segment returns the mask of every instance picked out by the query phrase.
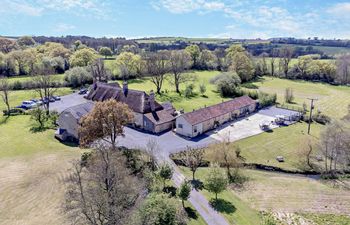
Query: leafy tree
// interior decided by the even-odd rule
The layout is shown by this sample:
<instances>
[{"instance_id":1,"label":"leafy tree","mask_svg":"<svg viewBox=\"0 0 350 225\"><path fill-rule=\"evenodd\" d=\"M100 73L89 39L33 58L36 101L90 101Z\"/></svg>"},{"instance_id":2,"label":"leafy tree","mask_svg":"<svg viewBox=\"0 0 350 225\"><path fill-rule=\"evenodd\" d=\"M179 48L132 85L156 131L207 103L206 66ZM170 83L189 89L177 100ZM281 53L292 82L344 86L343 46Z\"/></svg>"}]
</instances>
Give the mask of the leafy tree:
<instances>
[{"instance_id":1,"label":"leafy tree","mask_svg":"<svg viewBox=\"0 0 350 225\"><path fill-rule=\"evenodd\" d=\"M210 50L204 49L200 54L200 56L198 62L198 66L200 69L207 70L211 70L216 69L218 65L216 61L216 57L215 56Z\"/></svg>"},{"instance_id":2,"label":"leafy tree","mask_svg":"<svg viewBox=\"0 0 350 225\"><path fill-rule=\"evenodd\" d=\"M92 83L93 79L92 75L88 68L89 67L75 67L65 72L64 80L66 81L68 85L74 88L80 87L86 84Z\"/></svg>"},{"instance_id":3,"label":"leafy tree","mask_svg":"<svg viewBox=\"0 0 350 225\"><path fill-rule=\"evenodd\" d=\"M140 208L138 215L133 222L133 224L138 225L183 225L187 224L187 217L184 210L179 203L175 198L171 198L165 194L151 194L143 203Z\"/></svg>"},{"instance_id":4,"label":"leafy tree","mask_svg":"<svg viewBox=\"0 0 350 225\"><path fill-rule=\"evenodd\" d=\"M9 113L10 111L10 102L9 98L11 86L7 78L0 78L0 96L1 96L3 101L7 108L7 112ZM11 114L7 114L9 115Z\"/></svg>"},{"instance_id":5,"label":"leafy tree","mask_svg":"<svg viewBox=\"0 0 350 225\"><path fill-rule=\"evenodd\" d=\"M11 52L13 50L18 48L18 47L15 41L5 38L1 38L0 36L0 52L7 53Z\"/></svg>"},{"instance_id":6,"label":"leafy tree","mask_svg":"<svg viewBox=\"0 0 350 225\"><path fill-rule=\"evenodd\" d=\"M165 164L161 165L161 166L159 170L159 176L162 178L163 182L163 186L165 189L166 181L171 179L173 175L173 171L172 167L168 164Z\"/></svg>"},{"instance_id":7,"label":"leafy tree","mask_svg":"<svg viewBox=\"0 0 350 225\"><path fill-rule=\"evenodd\" d=\"M178 196L182 201L183 208L184 206L185 208L184 201L185 201L189 199L191 191L191 184L190 186L189 182L186 181L182 183L179 189Z\"/></svg>"},{"instance_id":8,"label":"leafy tree","mask_svg":"<svg viewBox=\"0 0 350 225\"><path fill-rule=\"evenodd\" d=\"M218 92L220 93L222 97L234 97L241 94L239 92L240 90L239 86L241 82L241 81L240 77L235 73L229 72L224 72L211 79L210 83L216 84Z\"/></svg>"},{"instance_id":9,"label":"leafy tree","mask_svg":"<svg viewBox=\"0 0 350 225\"><path fill-rule=\"evenodd\" d=\"M132 122L133 118L133 113L126 104L117 101L113 99L102 102L97 102L91 112L84 116L80 121L79 133L80 143L83 146L87 146L97 140L101 139L111 144L114 150L116 147L116 137L124 135L124 126Z\"/></svg>"},{"instance_id":10,"label":"leafy tree","mask_svg":"<svg viewBox=\"0 0 350 225\"><path fill-rule=\"evenodd\" d=\"M288 77L289 67L289 65L291 61L293 54L294 50L293 49L288 47L283 47L285 48L280 49L279 54L280 52L280 61L285 78L286 77Z\"/></svg>"},{"instance_id":11,"label":"leafy tree","mask_svg":"<svg viewBox=\"0 0 350 225\"><path fill-rule=\"evenodd\" d=\"M68 180L64 208L67 215L74 224L107 225L121 225L128 224L135 213L143 197L142 193L145 191L143 179L137 176L133 175L131 170L127 166L125 156L120 152L109 148L101 144L94 149L90 155L84 157L84 161L74 161L72 171Z\"/></svg>"},{"instance_id":12,"label":"leafy tree","mask_svg":"<svg viewBox=\"0 0 350 225\"><path fill-rule=\"evenodd\" d=\"M209 172L205 181L205 186L208 191L214 193L215 195L215 199L217 202L217 195L226 189L228 183L225 175L221 169L218 164L212 164L210 167Z\"/></svg>"},{"instance_id":13,"label":"leafy tree","mask_svg":"<svg viewBox=\"0 0 350 225\"><path fill-rule=\"evenodd\" d=\"M104 56L105 56L105 58L112 56L113 54L112 50L108 47L102 47L99 49L99 53Z\"/></svg>"},{"instance_id":14,"label":"leafy tree","mask_svg":"<svg viewBox=\"0 0 350 225\"><path fill-rule=\"evenodd\" d=\"M201 85L200 83L199 90L202 96L205 96L206 91L206 87L204 83L202 83Z\"/></svg>"},{"instance_id":15,"label":"leafy tree","mask_svg":"<svg viewBox=\"0 0 350 225\"><path fill-rule=\"evenodd\" d=\"M71 54L71 51L63 46L61 43L49 42L44 43L46 44L40 45L36 48L38 53L42 55L42 57L48 57L52 58L57 57L61 57L66 60L67 59L68 59Z\"/></svg>"},{"instance_id":16,"label":"leafy tree","mask_svg":"<svg viewBox=\"0 0 350 225\"><path fill-rule=\"evenodd\" d=\"M194 84L190 84L188 85L187 85L184 92L184 96L187 98L189 98L193 96L194 94Z\"/></svg>"},{"instance_id":17,"label":"leafy tree","mask_svg":"<svg viewBox=\"0 0 350 225\"><path fill-rule=\"evenodd\" d=\"M182 73L187 70L191 67L191 62L189 53L183 50L175 50L177 51L172 51L171 50L169 59L170 63L170 71L173 75L173 84L175 85L175 89L177 93L180 93L180 85L181 83L185 83L189 81L193 81L195 79L194 77L187 74Z\"/></svg>"},{"instance_id":18,"label":"leafy tree","mask_svg":"<svg viewBox=\"0 0 350 225\"><path fill-rule=\"evenodd\" d=\"M227 49L226 50L226 57L227 57L232 60L235 54L236 55L238 53L245 53L245 49L242 45L238 44L234 44L232 45Z\"/></svg>"},{"instance_id":19,"label":"leafy tree","mask_svg":"<svg viewBox=\"0 0 350 225\"><path fill-rule=\"evenodd\" d=\"M78 66L82 66L82 67L90 65L98 58L98 56L94 50L90 48L84 48L74 52L70 57L70 63L72 67Z\"/></svg>"},{"instance_id":20,"label":"leafy tree","mask_svg":"<svg viewBox=\"0 0 350 225\"><path fill-rule=\"evenodd\" d=\"M197 68L198 64L198 59L200 55L200 49L198 45L191 45L187 47L186 46L185 51L188 52L192 59L193 64L193 68Z\"/></svg>"},{"instance_id":21,"label":"leafy tree","mask_svg":"<svg viewBox=\"0 0 350 225\"><path fill-rule=\"evenodd\" d=\"M302 77L305 77L307 73L307 70L310 64L313 60L311 56L309 55L305 55L307 56L302 56L298 57L297 67L300 72Z\"/></svg>"},{"instance_id":22,"label":"leafy tree","mask_svg":"<svg viewBox=\"0 0 350 225\"><path fill-rule=\"evenodd\" d=\"M19 46L23 47L32 46L36 44L35 40L30 36L23 36L21 37L16 41Z\"/></svg>"},{"instance_id":23,"label":"leafy tree","mask_svg":"<svg viewBox=\"0 0 350 225\"><path fill-rule=\"evenodd\" d=\"M110 77L110 72L109 70L105 68L105 64L102 59L96 59L90 66L90 68L92 75L94 81L105 82L107 82Z\"/></svg>"},{"instance_id":24,"label":"leafy tree","mask_svg":"<svg viewBox=\"0 0 350 225\"><path fill-rule=\"evenodd\" d=\"M250 80L253 78L254 70L253 62L252 61L245 52L237 52L232 58L232 63L230 69L238 74L242 81L243 82L245 82Z\"/></svg>"},{"instance_id":25,"label":"leafy tree","mask_svg":"<svg viewBox=\"0 0 350 225\"><path fill-rule=\"evenodd\" d=\"M45 125L48 119L48 115L46 113L42 108L38 107L30 111L31 118L36 124L37 122L37 126L33 127L32 130L38 131L42 131L45 127Z\"/></svg>"},{"instance_id":26,"label":"leafy tree","mask_svg":"<svg viewBox=\"0 0 350 225\"><path fill-rule=\"evenodd\" d=\"M343 55L339 57L338 58L336 63L337 67L337 71L336 76L337 74L337 81L342 84L348 84L350 80L350 55L346 54L348 55Z\"/></svg>"},{"instance_id":27,"label":"leafy tree","mask_svg":"<svg viewBox=\"0 0 350 225\"><path fill-rule=\"evenodd\" d=\"M202 165L204 157L204 150L202 149L190 149L188 146L188 149L186 151L180 152L180 159L186 167L188 167L192 172L192 180L195 180L195 173L200 166Z\"/></svg>"},{"instance_id":28,"label":"leafy tree","mask_svg":"<svg viewBox=\"0 0 350 225\"><path fill-rule=\"evenodd\" d=\"M140 56L130 52L123 52L117 56L116 61L117 65L119 68L119 72L121 77L125 80L129 78L137 75L139 71L139 67L141 63L142 60Z\"/></svg>"}]
</instances>

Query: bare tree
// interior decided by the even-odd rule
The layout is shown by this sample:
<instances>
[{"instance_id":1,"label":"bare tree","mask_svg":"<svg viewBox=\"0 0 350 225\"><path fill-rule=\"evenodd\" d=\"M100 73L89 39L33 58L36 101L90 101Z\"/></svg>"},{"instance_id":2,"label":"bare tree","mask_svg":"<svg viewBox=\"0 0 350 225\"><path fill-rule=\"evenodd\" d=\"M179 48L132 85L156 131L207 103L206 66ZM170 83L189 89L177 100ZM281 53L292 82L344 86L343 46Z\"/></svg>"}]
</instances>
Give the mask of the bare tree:
<instances>
[{"instance_id":1,"label":"bare tree","mask_svg":"<svg viewBox=\"0 0 350 225\"><path fill-rule=\"evenodd\" d=\"M131 219L131 215L138 205L143 196L144 188L144 181L132 174L126 166L125 159L121 152L113 150L103 145L98 145L93 153L87 158L87 162L78 161L74 162L71 176L69 177L64 208L71 220L75 224L108 225L118 225L126 224Z\"/></svg>"},{"instance_id":2,"label":"bare tree","mask_svg":"<svg viewBox=\"0 0 350 225\"><path fill-rule=\"evenodd\" d=\"M57 87L53 76L49 75L35 75L37 76L33 76L33 82L36 88L35 90L43 101L44 105L44 108L46 111L47 116L49 114L50 98L52 98L52 97L57 90Z\"/></svg>"},{"instance_id":3,"label":"bare tree","mask_svg":"<svg viewBox=\"0 0 350 225\"><path fill-rule=\"evenodd\" d=\"M182 50L177 50L179 51L171 51L169 59L170 63L170 70L173 75L173 83L175 87L177 93L181 93L179 87L181 83L185 83L189 81L193 81L194 77L187 74L182 73L191 67L191 56L186 51Z\"/></svg>"},{"instance_id":4,"label":"bare tree","mask_svg":"<svg viewBox=\"0 0 350 225\"><path fill-rule=\"evenodd\" d=\"M8 114L10 111L10 102L9 98L11 86L7 78L0 78L0 96L1 96L4 103L7 107ZM9 113L8 115L10 115Z\"/></svg>"},{"instance_id":5,"label":"bare tree","mask_svg":"<svg viewBox=\"0 0 350 225\"><path fill-rule=\"evenodd\" d=\"M282 69L283 67L283 72L285 77L288 77L289 67L289 65L291 61L293 54L293 49L288 47L285 47L280 50L281 63Z\"/></svg>"},{"instance_id":6,"label":"bare tree","mask_svg":"<svg viewBox=\"0 0 350 225\"><path fill-rule=\"evenodd\" d=\"M192 172L192 179L195 180L195 173L199 167L200 167L203 162L204 156L204 149L192 149L189 147L187 147L188 149L180 153L180 159L186 167L189 167Z\"/></svg>"},{"instance_id":7,"label":"bare tree","mask_svg":"<svg viewBox=\"0 0 350 225\"><path fill-rule=\"evenodd\" d=\"M338 58L336 63L337 65L337 71L336 76L337 74L337 79L340 83L344 84L348 84L349 83L350 73L350 55L343 55L339 57Z\"/></svg>"},{"instance_id":8,"label":"bare tree","mask_svg":"<svg viewBox=\"0 0 350 225\"><path fill-rule=\"evenodd\" d=\"M105 65L102 59L96 59L95 62L90 65L91 69L92 76L95 82L96 81L103 82L107 82L109 78L109 76L108 72L105 68Z\"/></svg>"},{"instance_id":9,"label":"bare tree","mask_svg":"<svg viewBox=\"0 0 350 225\"><path fill-rule=\"evenodd\" d=\"M145 54L145 57L147 72L151 77L151 82L156 86L156 90L157 94L161 94L161 91L166 73L169 72L169 55L168 51L160 51L156 53L151 53Z\"/></svg>"}]
</instances>

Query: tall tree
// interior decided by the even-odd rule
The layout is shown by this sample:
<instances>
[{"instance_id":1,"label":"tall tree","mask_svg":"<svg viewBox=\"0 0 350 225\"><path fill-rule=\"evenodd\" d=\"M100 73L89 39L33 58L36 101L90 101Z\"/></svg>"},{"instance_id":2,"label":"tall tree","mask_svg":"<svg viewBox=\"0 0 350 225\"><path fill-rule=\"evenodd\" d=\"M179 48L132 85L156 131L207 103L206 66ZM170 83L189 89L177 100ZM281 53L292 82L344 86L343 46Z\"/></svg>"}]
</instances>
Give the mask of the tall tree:
<instances>
[{"instance_id":1,"label":"tall tree","mask_svg":"<svg viewBox=\"0 0 350 225\"><path fill-rule=\"evenodd\" d=\"M71 174L69 178L66 193L65 210L70 218L72 223L77 224L104 225L121 225L128 224L133 216L138 207L139 203L142 198L142 194L145 190L143 180L135 175L127 168L125 156L121 152L113 150L102 145L98 145L90 155L83 161L78 161L74 162Z\"/></svg>"},{"instance_id":2,"label":"tall tree","mask_svg":"<svg viewBox=\"0 0 350 225\"><path fill-rule=\"evenodd\" d=\"M245 52L237 52L232 58L232 63L230 69L238 74L242 81L243 83L252 79L254 74L254 68L252 60L249 57Z\"/></svg>"},{"instance_id":3,"label":"tall tree","mask_svg":"<svg viewBox=\"0 0 350 225\"><path fill-rule=\"evenodd\" d=\"M272 49L271 53L270 66L270 73L272 77L274 77L276 73L275 70L276 72L276 57L279 55L278 50L279 49Z\"/></svg>"},{"instance_id":4,"label":"tall tree","mask_svg":"<svg viewBox=\"0 0 350 225\"><path fill-rule=\"evenodd\" d=\"M215 194L215 198L216 202L218 200L217 195L226 189L228 183L225 175L222 171L218 164L212 164L210 167L209 172L206 178L205 182L205 186L208 191L213 193Z\"/></svg>"},{"instance_id":5,"label":"tall tree","mask_svg":"<svg viewBox=\"0 0 350 225\"><path fill-rule=\"evenodd\" d=\"M138 74L139 70L142 70L142 68L138 68L138 66L140 66L142 60L140 56L130 52L122 52L122 53L118 55L116 59L116 63L119 69L120 75L123 79L123 80L127 80L130 77L136 76Z\"/></svg>"},{"instance_id":6,"label":"tall tree","mask_svg":"<svg viewBox=\"0 0 350 225\"><path fill-rule=\"evenodd\" d=\"M34 84L36 88L35 90L39 95L42 100L44 100L44 106L47 116L49 113L50 106L50 102L49 100L54 94L57 90L57 88L55 85L55 78L52 76L48 74L45 74L41 75L37 75L32 78Z\"/></svg>"},{"instance_id":7,"label":"tall tree","mask_svg":"<svg viewBox=\"0 0 350 225\"><path fill-rule=\"evenodd\" d=\"M10 102L9 98L11 86L7 78L0 78L0 96L1 96L4 103L7 107L8 114L10 111ZM10 115L9 113L8 115Z\"/></svg>"},{"instance_id":8,"label":"tall tree","mask_svg":"<svg viewBox=\"0 0 350 225\"><path fill-rule=\"evenodd\" d=\"M307 73L307 69L308 69L313 60L311 56L307 55L306 56L302 56L298 57L297 67L302 77L305 77Z\"/></svg>"},{"instance_id":9,"label":"tall tree","mask_svg":"<svg viewBox=\"0 0 350 225\"><path fill-rule=\"evenodd\" d=\"M90 66L93 79L95 81L103 82L107 82L109 78L109 73L105 67L105 65L102 59L96 59Z\"/></svg>"},{"instance_id":10,"label":"tall tree","mask_svg":"<svg viewBox=\"0 0 350 225\"><path fill-rule=\"evenodd\" d=\"M350 81L350 55L343 55L339 57L338 58L336 63L337 67L337 81L343 84L348 84Z\"/></svg>"},{"instance_id":11,"label":"tall tree","mask_svg":"<svg viewBox=\"0 0 350 225\"><path fill-rule=\"evenodd\" d=\"M133 120L133 113L126 104L117 101L113 99L102 102L97 102L91 112L81 118L79 130L79 134L80 144L83 146L87 146L97 140L101 139L111 144L113 149L116 149L116 137L124 135L124 126L132 122Z\"/></svg>"},{"instance_id":12,"label":"tall tree","mask_svg":"<svg viewBox=\"0 0 350 225\"><path fill-rule=\"evenodd\" d=\"M292 48L288 47L285 47L280 50L280 60L283 71L285 77L288 77L288 75L290 64L293 54L294 50Z\"/></svg>"},{"instance_id":13,"label":"tall tree","mask_svg":"<svg viewBox=\"0 0 350 225\"><path fill-rule=\"evenodd\" d=\"M185 206L184 201L188 200L190 196L191 190L191 185L188 183L190 182L184 181L181 185L179 189L178 196L181 199L183 207L185 208Z\"/></svg>"},{"instance_id":14,"label":"tall tree","mask_svg":"<svg viewBox=\"0 0 350 225\"><path fill-rule=\"evenodd\" d=\"M75 51L70 57L70 63L72 67L79 66L83 67L84 66L88 66L92 64L98 57L95 50L90 48L85 48Z\"/></svg>"},{"instance_id":15,"label":"tall tree","mask_svg":"<svg viewBox=\"0 0 350 225\"><path fill-rule=\"evenodd\" d=\"M21 37L16 41L19 46L24 47L32 46L36 44L35 40L30 36L23 36Z\"/></svg>"},{"instance_id":16,"label":"tall tree","mask_svg":"<svg viewBox=\"0 0 350 225\"><path fill-rule=\"evenodd\" d=\"M180 93L180 84L183 83L190 81L193 81L193 76L188 75L183 72L191 67L191 61L190 56L187 52L183 50L178 50L180 51L171 51L169 59L170 63L170 70L173 75L173 81L177 93Z\"/></svg>"},{"instance_id":17,"label":"tall tree","mask_svg":"<svg viewBox=\"0 0 350 225\"><path fill-rule=\"evenodd\" d=\"M200 166L202 165L204 157L204 150L202 149L192 149L188 147L188 149L187 150L180 153L180 159L185 166L189 168L192 172L192 179L195 180L195 173Z\"/></svg>"},{"instance_id":18,"label":"tall tree","mask_svg":"<svg viewBox=\"0 0 350 225\"><path fill-rule=\"evenodd\" d=\"M200 55L200 49L198 45L191 45L187 47L186 46L185 51L189 53L192 59L193 65L192 63L193 67L193 68L197 68L198 64L198 59Z\"/></svg>"},{"instance_id":19,"label":"tall tree","mask_svg":"<svg viewBox=\"0 0 350 225\"><path fill-rule=\"evenodd\" d=\"M105 59L108 57L112 56L113 54L112 50L108 47L102 47L99 49L99 53L105 57Z\"/></svg>"},{"instance_id":20,"label":"tall tree","mask_svg":"<svg viewBox=\"0 0 350 225\"><path fill-rule=\"evenodd\" d=\"M151 82L156 86L156 90L157 94L161 94L161 91L166 73L169 72L170 67L169 58L169 52L167 51L158 51L160 52L146 54L145 57L147 72L151 77Z\"/></svg>"},{"instance_id":21,"label":"tall tree","mask_svg":"<svg viewBox=\"0 0 350 225\"><path fill-rule=\"evenodd\" d=\"M11 52L13 50L18 48L18 47L15 41L5 38L1 38L0 36L0 52L7 53Z\"/></svg>"},{"instance_id":22,"label":"tall tree","mask_svg":"<svg viewBox=\"0 0 350 225\"><path fill-rule=\"evenodd\" d=\"M160 177L163 181L163 187L164 189L166 185L166 181L171 179L173 175L173 171L172 167L168 164L164 164L160 166L159 171L159 175Z\"/></svg>"}]
</instances>

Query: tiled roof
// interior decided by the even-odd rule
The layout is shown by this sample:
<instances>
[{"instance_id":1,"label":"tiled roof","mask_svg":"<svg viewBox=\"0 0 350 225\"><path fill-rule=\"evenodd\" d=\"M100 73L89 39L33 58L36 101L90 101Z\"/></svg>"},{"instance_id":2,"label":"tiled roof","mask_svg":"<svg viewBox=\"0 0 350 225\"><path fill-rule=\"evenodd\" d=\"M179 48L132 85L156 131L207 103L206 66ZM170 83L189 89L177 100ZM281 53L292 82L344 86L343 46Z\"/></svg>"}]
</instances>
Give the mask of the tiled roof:
<instances>
[{"instance_id":1,"label":"tiled roof","mask_svg":"<svg viewBox=\"0 0 350 225\"><path fill-rule=\"evenodd\" d=\"M129 89L125 92L119 85L102 83L97 83L92 86L92 89L87 96L87 99L95 101L102 101L110 99L114 99L120 102L122 102L128 105L130 109L136 112L144 114L152 111L149 99L150 97L144 91L140 91ZM155 111L164 109L159 103L155 102Z\"/></svg>"},{"instance_id":2,"label":"tiled roof","mask_svg":"<svg viewBox=\"0 0 350 225\"><path fill-rule=\"evenodd\" d=\"M149 113L145 114L145 117L149 119L150 121L156 125L162 124L175 120L175 115L174 117L175 110L172 106L166 105L169 107L167 108L162 110Z\"/></svg>"},{"instance_id":3,"label":"tiled roof","mask_svg":"<svg viewBox=\"0 0 350 225\"><path fill-rule=\"evenodd\" d=\"M256 102L248 96L243 96L219 104L199 109L192 112L186 113L182 115L186 120L188 122L193 125L203 122L216 117L220 116L249 105L256 104Z\"/></svg>"},{"instance_id":4,"label":"tiled roof","mask_svg":"<svg viewBox=\"0 0 350 225\"><path fill-rule=\"evenodd\" d=\"M94 105L94 103L92 102L88 102L81 104L68 108L61 113L67 113L67 112L71 113L71 114L74 118L78 120L85 115L91 111Z\"/></svg>"}]
</instances>

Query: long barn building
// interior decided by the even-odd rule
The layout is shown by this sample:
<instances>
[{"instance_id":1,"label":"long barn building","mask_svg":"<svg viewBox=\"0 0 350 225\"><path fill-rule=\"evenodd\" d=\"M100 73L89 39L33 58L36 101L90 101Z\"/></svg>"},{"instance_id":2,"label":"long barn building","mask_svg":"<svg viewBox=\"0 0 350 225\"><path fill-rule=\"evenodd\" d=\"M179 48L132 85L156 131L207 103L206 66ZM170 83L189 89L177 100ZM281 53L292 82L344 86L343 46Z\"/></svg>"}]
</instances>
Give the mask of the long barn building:
<instances>
[{"instance_id":1,"label":"long barn building","mask_svg":"<svg viewBox=\"0 0 350 225\"><path fill-rule=\"evenodd\" d=\"M256 101L247 96L243 96L219 104L199 109L192 112L187 113L183 114L176 119L176 133L180 135L192 138L197 136L217 127L226 122L233 120L251 113L255 111L257 103Z\"/></svg>"}]
</instances>

